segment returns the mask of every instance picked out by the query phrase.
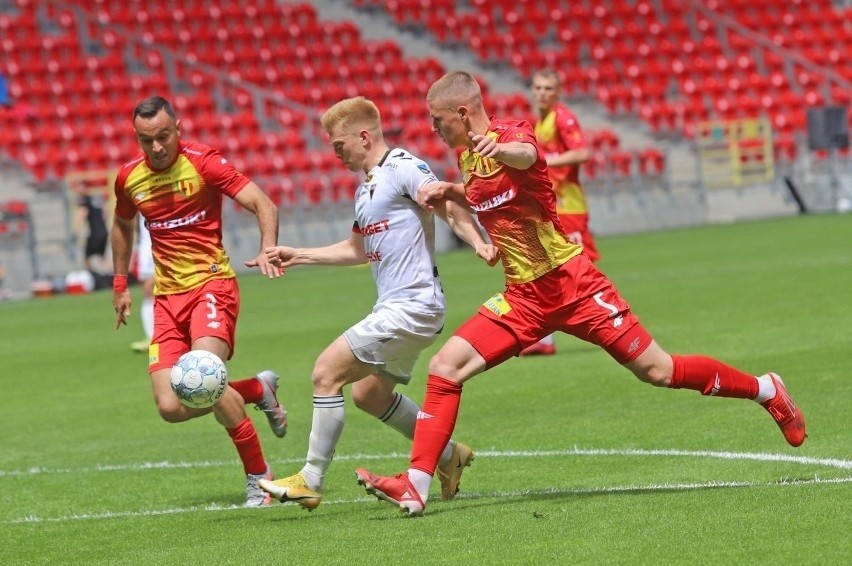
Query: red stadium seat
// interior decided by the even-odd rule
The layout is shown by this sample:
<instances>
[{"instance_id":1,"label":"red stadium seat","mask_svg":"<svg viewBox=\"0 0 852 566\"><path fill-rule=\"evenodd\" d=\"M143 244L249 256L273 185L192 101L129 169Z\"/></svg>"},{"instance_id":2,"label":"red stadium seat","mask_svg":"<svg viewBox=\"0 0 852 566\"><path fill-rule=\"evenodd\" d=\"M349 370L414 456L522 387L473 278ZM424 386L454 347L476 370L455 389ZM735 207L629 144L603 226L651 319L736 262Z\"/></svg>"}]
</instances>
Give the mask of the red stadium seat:
<instances>
[{"instance_id":1,"label":"red stadium seat","mask_svg":"<svg viewBox=\"0 0 852 566\"><path fill-rule=\"evenodd\" d=\"M359 180L357 176L350 172L337 172L329 177L329 182L331 198L335 202L346 202L352 200L358 186Z\"/></svg>"},{"instance_id":2,"label":"red stadium seat","mask_svg":"<svg viewBox=\"0 0 852 566\"><path fill-rule=\"evenodd\" d=\"M323 203L328 201L329 199L326 183L323 178L303 175L299 184L299 190L303 199L304 199L310 204L314 205Z\"/></svg>"},{"instance_id":3,"label":"red stadium seat","mask_svg":"<svg viewBox=\"0 0 852 566\"><path fill-rule=\"evenodd\" d=\"M775 137L774 142L774 156L777 161L791 161L795 160L797 153L797 148L795 138L789 135Z\"/></svg>"},{"instance_id":4,"label":"red stadium seat","mask_svg":"<svg viewBox=\"0 0 852 566\"><path fill-rule=\"evenodd\" d=\"M605 173L606 167L606 159L604 154L600 152L593 152L589 159L583 165L581 170L582 176L590 180L599 177Z\"/></svg>"},{"instance_id":5,"label":"red stadium seat","mask_svg":"<svg viewBox=\"0 0 852 566\"><path fill-rule=\"evenodd\" d=\"M589 135L591 148L596 151L608 152L618 150L620 143L619 138L613 130L605 129L601 129Z\"/></svg>"},{"instance_id":6,"label":"red stadium seat","mask_svg":"<svg viewBox=\"0 0 852 566\"><path fill-rule=\"evenodd\" d=\"M79 110L66 118L75 128L127 119L127 90L134 99L158 90L187 97L174 100L187 124L205 125L204 115L219 114L217 104L234 104L249 114L255 110L249 88L213 102L212 86L219 79L197 65L204 62L234 80L276 93L289 102L261 112L252 120L240 119L230 131L252 148L262 143L257 133L270 117L280 119L286 130L303 128L307 118L293 108L304 105L312 116L342 97L363 93L381 103L408 139L409 124L423 119L425 90L444 70L439 63L428 71L411 61L394 41L364 38L355 23L323 21L309 2L278 3L268 0L237 3L188 0L175 7L164 0L152 0L142 8L134 4L71 0L74 11L49 3L38 11L33 1L19 0L21 8L0 16L0 46L13 90L31 103L40 119L54 120L61 105ZM439 42L465 46L464 38L477 37L478 55L490 65L516 68L525 78L534 67L556 66L563 77L566 94L595 94L612 114L637 113L658 133L692 127L715 107L725 116L750 116L766 109L772 115L787 113L785 128L802 131L801 105L848 103L849 93L830 83L815 68L797 69L788 75L788 52L763 47L702 13L686 19L682 1L590 2L475 0L472 11L451 0L397 0L385 7ZM756 3L743 0L711 0L706 8L735 17L787 50L796 51L852 80L852 68L841 64L852 39L845 12L834 9L829 1ZM437 159L448 151L427 131L422 146ZM82 24L97 49L85 56L76 32ZM501 108L508 114L526 114L528 105L506 100ZM373 69L375 80L361 85L353 78L362 67ZM350 0L378 13L384 5L376 0ZM307 145L299 131L291 142L296 149ZM124 32L129 28L146 42L139 46ZM191 89L208 97L204 104L192 98ZM681 85L681 93L669 92L671 79ZM173 75L167 75L166 61L175 61ZM282 147L290 146L289 137L281 135Z\"/></svg>"},{"instance_id":7,"label":"red stadium seat","mask_svg":"<svg viewBox=\"0 0 852 566\"><path fill-rule=\"evenodd\" d=\"M632 152L626 151L613 151L609 156L609 161L611 162L613 171L617 176L622 176L626 177L632 175L634 156Z\"/></svg>"}]
</instances>

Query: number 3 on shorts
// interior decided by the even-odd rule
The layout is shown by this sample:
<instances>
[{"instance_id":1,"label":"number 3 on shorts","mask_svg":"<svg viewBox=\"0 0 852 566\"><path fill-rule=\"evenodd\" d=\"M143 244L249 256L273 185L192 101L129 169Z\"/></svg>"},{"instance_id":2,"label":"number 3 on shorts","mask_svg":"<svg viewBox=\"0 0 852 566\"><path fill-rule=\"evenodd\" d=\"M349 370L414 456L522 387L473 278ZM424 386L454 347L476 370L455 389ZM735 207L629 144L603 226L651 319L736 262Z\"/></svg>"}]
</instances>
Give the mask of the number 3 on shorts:
<instances>
[{"instance_id":1,"label":"number 3 on shorts","mask_svg":"<svg viewBox=\"0 0 852 566\"><path fill-rule=\"evenodd\" d=\"M208 319L212 320L216 319L217 314L216 299L215 295L211 293L207 293L205 296L207 300L208 315L207 316Z\"/></svg>"}]
</instances>

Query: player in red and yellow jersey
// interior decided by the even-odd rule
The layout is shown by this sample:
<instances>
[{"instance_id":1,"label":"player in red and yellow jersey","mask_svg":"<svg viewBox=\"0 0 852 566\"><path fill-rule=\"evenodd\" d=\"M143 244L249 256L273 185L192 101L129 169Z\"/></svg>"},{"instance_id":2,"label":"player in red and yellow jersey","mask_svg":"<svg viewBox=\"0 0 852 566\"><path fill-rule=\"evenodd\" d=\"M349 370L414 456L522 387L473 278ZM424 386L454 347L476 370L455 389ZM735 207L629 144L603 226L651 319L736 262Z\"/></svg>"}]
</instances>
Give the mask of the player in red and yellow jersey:
<instances>
[{"instance_id":1,"label":"player in red and yellow jersey","mask_svg":"<svg viewBox=\"0 0 852 566\"><path fill-rule=\"evenodd\" d=\"M589 227L589 212L584 192L579 179L580 165L589 159L590 153L577 117L560 101L561 83L558 75L553 69L541 69L532 75L532 93L539 117L534 128L540 151L545 157L550 178L557 196L556 208L561 225L570 240L582 246L585 252L594 263L600 257ZM555 353L555 343L552 334L524 350L521 355L551 355Z\"/></svg>"},{"instance_id":2,"label":"player in red and yellow jersey","mask_svg":"<svg viewBox=\"0 0 852 566\"><path fill-rule=\"evenodd\" d=\"M643 381L659 387L695 389L706 395L753 399L766 407L790 445L799 446L805 439L805 420L790 398L780 378L771 372L757 378L709 357L669 355L650 336L616 288L567 237L558 222L554 196L546 170L546 164L529 123L490 118L483 105L480 87L469 73L456 71L439 78L426 94L435 132L452 148L465 147L459 161L464 184L434 187L418 193L418 202L425 206L447 197L470 206L501 253L507 287L487 300L473 317L467 320L430 360L426 394L417 421L408 472L391 477L379 476L359 467L356 471L357 480L372 494L412 515L422 515L438 459L455 426L463 384L470 378L505 361L549 333L561 331L596 344Z\"/></svg>"},{"instance_id":3,"label":"player in red and yellow jersey","mask_svg":"<svg viewBox=\"0 0 852 566\"><path fill-rule=\"evenodd\" d=\"M584 192L579 179L580 165L589 159L590 152L577 117L560 101L561 85L558 74L549 68L534 72L532 80L532 91L539 116L534 128L540 151L544 154L550 178L557 196L556 209L562 226L571 240L583 246L585 252L593 262L600 258L590 231L588 208Z\"/></svg>"},{"instance_id":4,"label":"player in red and yellow jersey","mask_svg":"<svg viewBox=\"0 0 852 566\"><path fill-rule=\"evenodd\" d=\"M286 413L277 400L278 375L267 369L248 379L234 381L214 407L200 410L182 405L170 388L170 370L181 354L193 349L207 350L228 361L234 350L236 325L239 308L239 292L234 271L222 243L222 195L231 198L257 216L261 238L259 250L277 244L278 210L261 189L227 162L218 151L208 146L180 140L180 124L170 103L161 97L151 97L140 102L133 111L133 124L142 155L122 166L115 181L116 204L111 240L115 276L113 301L118 329L132 312L127 282L134 237L136 216L139 212L150 234L154 266L154 330L149 350L149 370L155 403L161 417L168 422L181 422L212 412L230 435L242 461L246 475L246 506L267 505L270 497L257 486L258 479L273 477L263 455L256 430L245 412L245 403L253 403L266 414L274 433L280 437L286 433ZM264 252L246 264L257 267L270 278L280 276L279 270L268 261Z\"/></svg>"}]
</instances>

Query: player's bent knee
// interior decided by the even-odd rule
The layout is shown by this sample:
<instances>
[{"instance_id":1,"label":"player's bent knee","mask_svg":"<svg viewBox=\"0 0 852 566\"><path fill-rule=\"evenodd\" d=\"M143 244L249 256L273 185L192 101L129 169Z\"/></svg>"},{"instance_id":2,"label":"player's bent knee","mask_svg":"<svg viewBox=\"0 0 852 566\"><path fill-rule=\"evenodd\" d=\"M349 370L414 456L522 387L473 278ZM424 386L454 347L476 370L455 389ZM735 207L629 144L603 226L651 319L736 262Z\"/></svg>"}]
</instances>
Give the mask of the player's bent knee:
<instances>
[{"instance_id":1,"label":"player's bent knee","mask_svg":"<svg viewBox=\"0 0 852 566\"><path fill-rule=\"evenodd\" d=\"M438 375L442 377L446 377L451 371L451 366L443 361L437 354L431 358L428 365L428 373L431 375Z\"/></svg>"},{"instance_id":2,"label":"player's bent knee","mask_svg":"<svg viewBox=\"0 0 852 566\"><path fill-rule=\"evenodd\" d=\"M169 399L162 400L158 399L156 403L158 413L165 422L172 423L178 423L183 422L192 418L192 415L188 414L186 408L176 399L173 400Z\"/></svg>"},{"instance_id":3,"label":"player's bent knee","mask_svg":"<svg viewBox=\"0 0 852 566\"><path fill-rule=\"evenodd\" d=\"M315 394L328 395L338 394L347 382L345 378L333 372L323 371L315 369L311 376L314 392Z\"/></svg>"},{"instance_id":4,"label":"player's bent knee","mask_svg":"<svg viewBox=\"0 0 852 566\"><path fill-rule=\"evenodd\" d=\"M184 422L190 419L192 417L185 414L180 410L175 411L169 410L165 410L159 409L159 415L164 421L172 424Z\"/></svg>"},{"instance_id":5,"label":"player's bent knee","mask_svg":"<svg viewBox=\"0 0 852 566\"><path fill-rule=\"evenodd\" d=\"M430 375L435 375L451 381L462 382L466 376L463 373L462 369L456 364L450 363L436 355L430 361L428 369Z\"/></svg>"}]
</instances>

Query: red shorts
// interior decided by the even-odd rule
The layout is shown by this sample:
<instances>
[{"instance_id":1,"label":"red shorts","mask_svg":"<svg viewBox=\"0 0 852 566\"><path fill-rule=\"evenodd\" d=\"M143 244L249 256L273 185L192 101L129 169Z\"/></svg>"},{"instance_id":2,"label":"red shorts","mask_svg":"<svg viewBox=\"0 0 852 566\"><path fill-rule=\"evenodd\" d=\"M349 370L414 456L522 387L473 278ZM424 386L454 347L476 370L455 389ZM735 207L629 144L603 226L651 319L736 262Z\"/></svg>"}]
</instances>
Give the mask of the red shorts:
<instances>
[{"instance_id":1,"label":"red shorts","mask_svg":"<svg viewBox=\"0 0 852 566\"><path fill-rule=\"evenodd\" d=\"M233 355L236 325L240 305L239 290L236 278L212 279L198 287L183 293L156 296L154 302L154 327L152 341L149 351L149 372L170 368L182 354L190 350L193 342L202 337L217 337L227 342Z\"/></svg>"},{"instance_id":2,"label":"red shorts","mask_svg":"<svg viewBox=\"0 0 852 566\"><path fill-rule=\"evenodd\" d=\"M595 242L589 227L589 218L588 214L559 214L558 218L563 229L570 240L575 243L583 246L585 252L594 263L600 259L600 255L596 247Z\"/></svg>"},{"instance_id":3,"label":"red shorts","mask_svg":"<svg viewBox=\"0 0 852 566\"><path fill-rule=\"evenodd\" d=\"M506 292L496 294L480 307L476 315L467 320L454 334L470 343L485 358L488 368L497 365L555 331L561 331L600 346L621 364L637 358L651 343L651 338L613 284L596 268L588 257L581 254L545 275L529 283L508 286Z\"/></svg>"}]
</instances>

